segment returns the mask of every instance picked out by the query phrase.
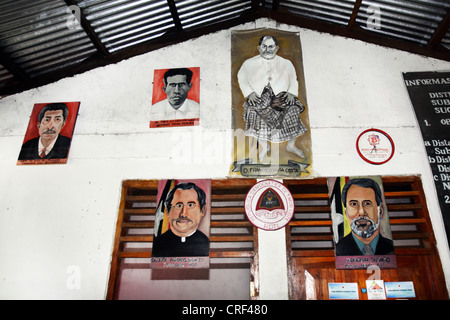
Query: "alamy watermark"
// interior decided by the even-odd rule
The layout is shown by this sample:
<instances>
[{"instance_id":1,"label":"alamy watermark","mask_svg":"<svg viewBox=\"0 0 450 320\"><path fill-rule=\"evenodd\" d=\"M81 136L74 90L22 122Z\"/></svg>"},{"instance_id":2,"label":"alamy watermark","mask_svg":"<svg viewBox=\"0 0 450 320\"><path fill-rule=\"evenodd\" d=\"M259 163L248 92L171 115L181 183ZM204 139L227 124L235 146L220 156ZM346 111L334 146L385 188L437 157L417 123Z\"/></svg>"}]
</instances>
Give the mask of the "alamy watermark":
<instances>
[{"instance_id":1,"label":"alamy watermark","mask_svg":"<svg viewBox=\"0 0 450 320\"><path fill-rule=\"evenodd\" d=\"M381 29L381 17L382 13L380 7L376 5L371 5L367 7L366 12L368 16L366 23L367 28L372 29L377 29L377 30ZM81 29L81 8L76 5L68 6L66 11L69 15L66 21L66 25L68 29L73 30L77 29Z\"/></svg>"},{"instance_id":2,"label":"alamy watermark","mask_svg":"<svg viewBox=\"0 0 450 320\"><path fill-rule=\"evenodd\" d=\"M371 276L366 280L381 280L381 274L380 270L381 270L379 266L375 265L371 265L367 268L366 273L371 274Z\"/></svg>"},{"instance_id":3,"label":"alamy watermark","mask_svg":"<svg viewBox=\"0 0 450 320\"><path fill-rule=\"evenodd\" d=\"M66 273L70 275L66 278L66 285L67 289L72 290L77 290L81 289L81 269L79 266L75 265L71 265L67 267Z\"/></svg>"},{"instance_id":4,"label":"alamy watermark","mask_svg":"<svg viewBox=\"0 0 450 320\"><path fill-rule=\"evenodd\" d=\"M69 15L69 16L66 21L66 25L68 29L72 30L81 29L81 8L76 5L72 5L68 7L66 11Z\"/></svg>"},{"instance_id":5,"label":"alamy watermark","mask_svg":"<svg viewBox=\"0 0 450 320\"><path fill-rule=\"evenodd\" d=\"M234 150L238 165L241 160L243 163L249 159L258 159L258 145L255 139L250 138L245 135L243 129L226 130L218 131L205 131L200 127L193 128L185 128L171 132L171 140L173 143L170 152L170 158L174 164L183 165L193 164L220 165L230 165L230 161L232 154L227 150ZM270 150L262 163L267 166L264 170L271 170L276 172L279 167L280 153L280 143L271 143Z\"/></svg>"},{"instance_id":6,"label":"alamy watermark","mask_svg":"<svg viewBox=\"0 0 450 320\"><path fill-rule=\"evenodd\" d=\"M381 15L382 15L380 6L372 5L366 9L366 13L369 15L366 21L366 24L367 28L371 29L375 29L377 30L381 29Z\"/></svg>"}]
</instances>

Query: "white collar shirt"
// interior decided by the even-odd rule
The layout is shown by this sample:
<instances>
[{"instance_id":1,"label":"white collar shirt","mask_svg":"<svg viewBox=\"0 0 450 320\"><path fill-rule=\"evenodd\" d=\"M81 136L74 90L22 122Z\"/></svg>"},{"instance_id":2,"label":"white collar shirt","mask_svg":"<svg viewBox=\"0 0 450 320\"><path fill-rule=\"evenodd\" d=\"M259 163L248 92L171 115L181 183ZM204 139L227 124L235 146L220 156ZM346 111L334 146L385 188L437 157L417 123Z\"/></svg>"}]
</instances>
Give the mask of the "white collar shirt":
<instances>
[{"instance_id":1,"label":"white collar shirt","mask_svg":"<svg viewBox=\"0 0 450 320\"><path fill-rule=\"evenodd\" d=\"M41 155L43 150L45 149L45 155L48 155L50 153L54 146L58 137L57 138L53 140L49 146L45 148L42 143L42 138L39 138L38 149L38 154Z\"/></svg>"},{"instance_id":2,"label":"white collar shirt","mask_svg":"<svg viewBox=\"0 0 450 320\"><path fill-rule=\"evenodd\" d=\"M238 73L238 78L239 86L245 98L253 92L260 96L264 88L269 83L275 95L281 92L288 92L298 97L298 84L296 71L291 61L287 59L277 56L270 60L265 59L258 55L247 60L243 63Z\"/></svg>"},{"instance_id":3,"label":"white collar shirt","mask_svg":"<svg viewBox=\"0 0 450 320\"><path fill-rule=\"evenodd\" d=\"M176 109L171 106L167 99L166 99L152 105L151 112L153 121L164 120L192 119L198 119L200 115L200 105L195 101L188 99L187 98L180 108Z\"/></svg>"}]
</instances>

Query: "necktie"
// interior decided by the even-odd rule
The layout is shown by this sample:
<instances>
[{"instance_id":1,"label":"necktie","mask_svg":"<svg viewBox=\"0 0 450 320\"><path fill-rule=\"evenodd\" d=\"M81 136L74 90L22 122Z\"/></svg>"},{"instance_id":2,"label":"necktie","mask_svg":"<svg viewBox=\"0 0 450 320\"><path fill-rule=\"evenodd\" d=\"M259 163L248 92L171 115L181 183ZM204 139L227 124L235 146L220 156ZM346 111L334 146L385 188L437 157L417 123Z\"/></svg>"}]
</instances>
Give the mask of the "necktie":
<instances>
[{"instance_id":1,"label":"necktie","mask_svg":"<svg viewBox=\"0 0 450 320\"><path fill-rule=\"evenodd\" d=\"M41 157L39 158L44 158L46 155L46 148L44 148L39 156Z\"/></svg>"},{"instance_id":2,"label":"necktie","mask_svg":"<svg viewBox=\"0 0 450 320\"><path fill-rule=\"evenodd\" d=\"M363 249L364 253L364 255L373 255L373 253L372 249L370 245L364 245Z\"/></svg>"}]
</instances>

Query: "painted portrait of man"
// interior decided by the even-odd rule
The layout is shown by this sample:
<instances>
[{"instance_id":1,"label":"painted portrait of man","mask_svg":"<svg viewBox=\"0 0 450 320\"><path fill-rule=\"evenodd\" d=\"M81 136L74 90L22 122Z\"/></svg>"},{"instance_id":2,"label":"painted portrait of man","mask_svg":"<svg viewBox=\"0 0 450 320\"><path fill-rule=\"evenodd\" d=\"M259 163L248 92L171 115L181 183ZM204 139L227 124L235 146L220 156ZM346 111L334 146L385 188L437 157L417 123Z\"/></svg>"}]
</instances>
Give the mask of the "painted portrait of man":
<instances>
[{"instance_id":1,"label":"painted portrait of man","mask_svg":"<svg viewBox=\"0 0 450 320\"><path fill-rule=\"evenodd\" d=\"M309 125L309 112L307 104L300 38L298 33L268 29L258 29L254 30L232 31L232 63L232 121L234 132L233 163L229 174L255 177L274 176L306 177L310 175L312 162L311 141Z\"/></svg>"},{"instance_id":2,"label":"painted portrait of man","mask_svg":"<svg viewBox=\"0 0 450 320\"><path fill-rule=\"evenodd\" d=\"M338 257L357 256L367 257L357 261L370 262L367 258L375 256L384 257L381 261L386 263L381 264L382 267L391 267L395 266L394 245L392 237L384 194L380 177L356 177L352 178L340 177L335 180L331 194L332 204L332 215L336 257L337 265L341 265L342 260ZM358 265L352 264L346 264L350 268L354 268ZM359 266L365 267L364 262Z\"/></svg>"},{"instance_id":3,"label":"painted portrait of man","mask_svg":"<svg viewBox=\"0 0 450 320\"><path fill-rule=\"evenodd\" d=\"M179 257L185 260L179 259L174 264L186 266L196 267L197 263L188 263L190 257L202 257L202 261L209 261L209 245L210 193L210 180L192 180L188 181L178 180L168 180L159 186L164 189L159 193L159 203L155 217L154 238L152 250L152 258L171 257Z\"/></svg>"},{"instance_id":4,"label":"painted portrait of man","mask_svg":"<svg viewBox=\"0 0 450 320\"><path fill-rule=\"evenodd\" d=\"M155 70L152 102L150 127L190 126L199 124L200 114L199 91L199 67L195 68L176 68Z\"/></svg>"},{"instance_id":5,"label":"painted portrait of man","mask_svg":"<svg viewBox=\"0 0 450 320\"><path fill-rule=\"evenodd\" d=\"M62 102L58 103L35 104L28 127L18 159L18 164L41 164L66 163L68 158L74 128L79 106L79 102Z\"/></svg>"}]
</instances>

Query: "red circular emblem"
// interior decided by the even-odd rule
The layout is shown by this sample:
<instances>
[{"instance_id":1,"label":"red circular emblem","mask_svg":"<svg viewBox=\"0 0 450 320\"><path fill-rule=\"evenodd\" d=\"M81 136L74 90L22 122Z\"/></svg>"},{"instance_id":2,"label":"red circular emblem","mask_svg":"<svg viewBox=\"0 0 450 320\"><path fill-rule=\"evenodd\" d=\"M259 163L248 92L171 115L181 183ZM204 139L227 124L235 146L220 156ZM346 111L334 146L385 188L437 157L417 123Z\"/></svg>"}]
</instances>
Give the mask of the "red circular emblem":
<instances>
[{"instance_id":1,"label":"red circular emblem","mask_svg":"<svg viewBox=\"0 0 450 320\"><path fill-rule=\"evenodd\" d=\"M245 201L245 211L248 218L253 225L264 230L277 230L285 226L293 217L295 205L292 195L288 189L280 182L273 180L263 180L254 185L247 194Z\"/></svg>"},{"instance_id":2,"label":"red circular emblem","mask_svg":"<svg viewBox=\"0 0 450 320\"><path fill-rule=\"evenodd\" d=\"M393 157L395 150L394 142L390 136L385 132L381 130L377 129L369 129L364 131L358 136L356 144L357 151L361 158L367 162L371 164L383 164L389 161Z\"/></svg>"}]
</instances>

